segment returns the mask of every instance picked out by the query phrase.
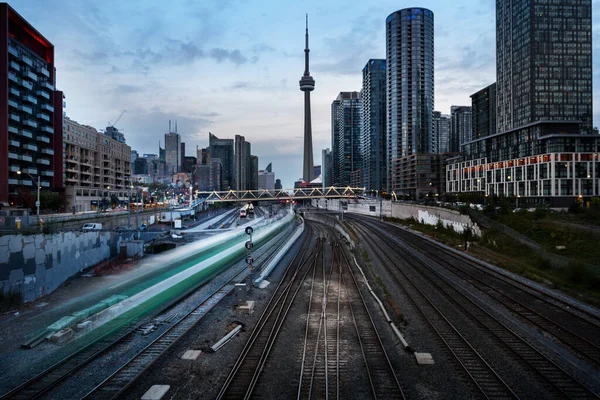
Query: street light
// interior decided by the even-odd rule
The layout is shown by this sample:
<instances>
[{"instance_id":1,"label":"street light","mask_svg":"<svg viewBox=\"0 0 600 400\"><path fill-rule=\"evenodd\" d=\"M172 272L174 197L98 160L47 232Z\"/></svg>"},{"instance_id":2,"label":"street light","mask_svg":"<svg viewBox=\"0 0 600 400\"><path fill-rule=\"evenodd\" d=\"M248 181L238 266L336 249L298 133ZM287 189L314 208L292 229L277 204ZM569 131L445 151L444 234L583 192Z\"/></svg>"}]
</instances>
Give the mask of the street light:
<instances>
[{"instance_id":1,"label":"street light","mask_svg":"<svg viewBox=\"0 0 600 400\"><path fill-rule=\"evenodd\" d=\"M41 189L40 181L40 177L38 174L38 179L36 183L34 176L33 178L29 172L25 172L38 187L38 198L35 204L37 208L38 225L41 227L40 220L40 187ZM21 175L22 173L21 171L17 171L17 175Z\"/></svg>"}]
</instances>

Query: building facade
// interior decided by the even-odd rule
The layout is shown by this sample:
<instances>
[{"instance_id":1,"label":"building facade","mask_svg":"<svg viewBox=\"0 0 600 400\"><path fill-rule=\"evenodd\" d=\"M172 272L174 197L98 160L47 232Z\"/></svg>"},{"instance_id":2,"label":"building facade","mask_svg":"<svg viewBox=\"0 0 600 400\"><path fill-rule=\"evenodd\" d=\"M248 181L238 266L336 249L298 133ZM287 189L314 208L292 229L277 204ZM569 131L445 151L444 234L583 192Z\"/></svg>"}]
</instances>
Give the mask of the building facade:
<instances>
[{"instance_id":1,"label":"building facade","mask_svg":"<svg viewBox=\"0 0 600 400\"><path fill-rule=\"evenodd\" d=\"M437 200L443 192L443 188L445 177L445 159L444 155L436 154L422 154L413 154L408 156L393 160L392 167L392 174L395 178L391 193L397 198L402 198L416 200Z\"/></svg>"},{"instance_id":2,"label":"building facade","mask_svg":"<svg viewBox=\"0 0 600 400\"><path fill-rule=\"evenodd\" d=\"M538 121L581 121L581 133L592 133L592 0L567 1L547 0L496 0L496 62L498 111L497 118L497 132L505 132Z\"/></svg>"},{"instance_id":3,"label":"building facade","mask_svg":"<svg viewBox=\"0 0 600 400\"><path fill-rule=\"evenodd\" d=\"M332 160L332 151L328 148L322 150L322 186L323 188L332 186L332 175L333 171Z\"/></svg>"},{"instance_id":4,"label":"building facade","mask_svg":"<svg viewBox=\"0 0 600 400\"><path fill-rule=\"evenodd\" d=\"M275 186L275 175L268 167L267 169L258 171L258 189L260 190L264 189L265 190L274 190ZM271 166L271 164L268 165Z\"/></svg>"},{"instance_id":5,"label":"building facade","mask_svg":"<svg viewBox=\"0 0 600 400\"><path fill-rule=\"evenodd\" d=\"M65 192L69 210L82 211L97 210L103 199L115 196L121 201L126 201L131 183L131 147L109 137L90 126L81 124L65 116L65 129L63 135L64 144Z\"/></svg>"},{"instance_id":6,"label":"building facade","mask_svg":"<svg viewBox=\"0 0 600 400\"><path fill-rule=\"evenodd\" d=\"M362 103L360 92L341 92L333 102L331 107L332 111L332 152L333 186L349 186L351 181L351 176L353 172L362 169L361 148L361 115Z\"/></svg>"},{"instance_id":7,"label":"building facade","mask_svg":"<svg viewBox=\"0 0 600 400\"><path fill-rule=\"evenodd\" d=\"M460 152L462 145L471 141L472 131L472 111L470 106L452 106L451 111L450 152Z\"/></svg>"},{"instance_id":8,"label":"building facade","mask_svg":"<svg viewBox=\"0 0 600 400\"><path fill-rule=\"evenodd\" d=\"M368 190L374 190L383 191L387 187L386 132L386 59L370 59L362 71L363 76L362 97L362 116L361 139L362 146L361 153L363 164L363 180L362 184Z\"/></svg>"},{"instance_id":9,"label":"building facade","mask_svg":"<svg viewBox=\"0 0 600 400\"><path fill-rule=\"evenodd\" d=\"M0 127L0 203L4 205L17 205L17 191L22 190L33 191L37 189L38 178L42 189L63 190L63 139L62 135L63 119L63 93L55 89L56 75L54 60L54 46L12 8L3 2L0 6L0 71Z\"/></svg>"},{"instance_id":10,"label":"building facade","mask_svg":"<svg viewBox=\"0 0 600 400\"><path fill-rule=\"evenodd\" d=\"M386 57L387 79L386 93L387 99L386 131L387 141L387 163L390 167L393 160L415 154L433 152L434 74L434 14L430 10L422 8L406 8L393 13L386 18ZM389 168L388 191L395 185L391 172L394 168Z\"/></svg>"},{"instance_id":11,"label":"building facade","mask_svg":"<svg viewBox=\"0 0 600 400\"><path fill-rule=\"evenodd\" d=\"M223 170L219 175L221 177L220 190L224 190L235 189L235 168L234 145L234 139L220 139L211 133L209 131L209 149L210 159L218 158Z\"/></svg>"},{"instance_id":12,"label":"building facade","mask_svg":"<svg viewBox=\"0 0 600 400\"><path fill-rule=\"evenodd\" d=\"M179 172L182 164L181 151L181 139L179 134L175 132L170 132L165 135L165 159L167 170L167 175L172 175Z\"/></svg>"},{"instance_id":13,"label":"building facade","mask_svg":"<svg viewBox=\"0 0 600 400\"><path fill-rule=\"evenodd\" d=\"M248 185L248 189L251 190L257 190L258 188L258 174L259 172L258 167L258 163L259 161L258 156L252 155L251 154L249 161L249 168Z\"/></svg>"},{"instance_id":14,"label":"building facade","mask_svg":"<svg viewBox=\"0 0 600 400\"><path fill-rule=\"evenodd\" d=\"M434 152L437 154L449 152L450 144L451 116L438 111L434 111L433 116L433 122Z\"/></svg>"},{"instance_id":15,"label":"building facade","mask_svg":"<svg viewBox=\"0 0 600 400\"><path fill-rule=\"evenodd\" d=\"M448 191L455 193L474 193L483 197L500 196L514 198L516 204L568 207L575 199L598 195L598 158L600 135L591 133L592 92L591 47L591 1L509 0L496 2L497 70L496 95L496 133L478 138L463 146L461 159L446 168Z\"/></svg>"},{"instance_id":16,"label":"building facade","mask_svg":"<svg viewBox=\"0 0 600 400\"><path fill-rule=\"evenodd\" d=\"M496 100L496 82L487 87L471 95L472 103L472 141L483 137L494 135L496 132L496 113L497 109Z\"/></svg>"},{"instance_id":17,"label":"building facade","mask_svg":"<svg viewBox=\"0 0 600 400\"><path fill-rule=\"evenodd\" d=\"M235 135L235 181L236 183L235 190L248 190L249 188L248 182L250 175L250 166L251 144L245 141L245 137L240 135Z\"/></svg>"}]
</instances>

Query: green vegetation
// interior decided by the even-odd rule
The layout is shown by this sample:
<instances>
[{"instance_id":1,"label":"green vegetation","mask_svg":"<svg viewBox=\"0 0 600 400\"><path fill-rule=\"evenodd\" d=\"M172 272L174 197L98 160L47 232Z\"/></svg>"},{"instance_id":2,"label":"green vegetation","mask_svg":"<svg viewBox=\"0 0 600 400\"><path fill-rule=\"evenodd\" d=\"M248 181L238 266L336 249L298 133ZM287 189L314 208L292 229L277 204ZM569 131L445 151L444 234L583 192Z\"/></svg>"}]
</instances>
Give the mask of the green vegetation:
<instances>
[{"instance_id":1,"label":"green vegetation","mask_svg":"<svg viewBox=\"0 0 600 400\"><path fill-rule=\"evenodd\" d=\"M489 263L541 283L558 288L570 294L596 305L600 305L600 269L589 268L585 264L597 264L600 253L600 248L597 244L600 239L600 229L596 232L590 228L573 226L576 222L572 214L562 213L552 213L546 209L540 209L533 212L526 211L499 213L494 219L512 228L539 243L549 251L574 260L562 268L553 267L551 261L539 255L536 251L504 234L493 230L486 230L482 238L469 237L468 239L472 244L469 248L470 254ZM425 225L413 219L405 220L388 217L387 221L398 223L425 234L451 247L462 249L467 235L457 233L438 224L437 226ZM565 250L557 250L555 246L565 246ZM568 219L573 225L564 224ZM581 212L590 214L589 209Z\"/></svg>"}]
</instances>

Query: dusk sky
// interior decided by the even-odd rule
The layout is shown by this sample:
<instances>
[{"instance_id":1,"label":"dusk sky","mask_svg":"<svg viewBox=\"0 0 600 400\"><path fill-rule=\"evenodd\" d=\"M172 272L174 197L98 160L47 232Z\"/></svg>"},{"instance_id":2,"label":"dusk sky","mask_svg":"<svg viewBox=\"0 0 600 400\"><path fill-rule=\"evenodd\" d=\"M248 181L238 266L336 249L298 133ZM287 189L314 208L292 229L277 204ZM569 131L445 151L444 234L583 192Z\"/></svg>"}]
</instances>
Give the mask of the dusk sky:
<instances>
[{"instance_id":1,"label":"dusk sky","mask_svg":"<svg viewBox=\"0 0 600 400\"><path fill-rule=\"evenodd\" d=\"M7 2L54 44L57 73L57 88L65 92L68 117L102 130L126 108L126 113L116 126L125 133L127 143L140 153L158 153L158 142L163 145L169 119L178 122L178 130L186 144L186 155L195 155L196 146L207 147L209 131L221 138L231 138L240 133L252 144L252 153L258 156L260 170L272 161L275 174L287 189L302 175L303 95L297 84L303 72L304 24L305 13L309 13L311 73L317 84L311 95L315 164L321 163L321 149L331 147L330 105L340 91L360 91L362 83L361 71L369 58L385 58L385 18L392 12L409 7L424 7L433 11L435 19L435 110L448 114L452 105L470 105L470 94L495 81L495 0L426 0L411 2L381 0L377 2L341 1L186 0L161 1L111 0L15 0ZM593 0L594 101L594 126L600 125L598 51L600 47L600 0Z\"/></svg>"}]
</instances>

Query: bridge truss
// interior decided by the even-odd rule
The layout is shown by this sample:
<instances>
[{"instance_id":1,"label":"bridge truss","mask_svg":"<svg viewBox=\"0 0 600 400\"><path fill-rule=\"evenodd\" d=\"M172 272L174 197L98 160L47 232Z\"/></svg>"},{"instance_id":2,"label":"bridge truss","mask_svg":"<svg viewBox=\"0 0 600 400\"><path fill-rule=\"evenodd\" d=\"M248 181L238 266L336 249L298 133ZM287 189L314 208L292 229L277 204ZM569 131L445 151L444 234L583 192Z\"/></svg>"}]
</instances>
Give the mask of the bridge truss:
<instances>
[{"instance_id":1,"label":"bridge truss","mask_svg":"<svg viewBox=\"0 0 600 400\"><path fill-rule=\"evenodd\" d=\"M235 190L223 191L198 192L198 196L203 198L205 202L211 203L220 202L267 201L296 200L303 200L325 198L355 198L364 194L366 188L338 187L329 187L325 188L301 188L289 189L267 190L253 190L233 191Z\"/></svg>"}]
</instances>

